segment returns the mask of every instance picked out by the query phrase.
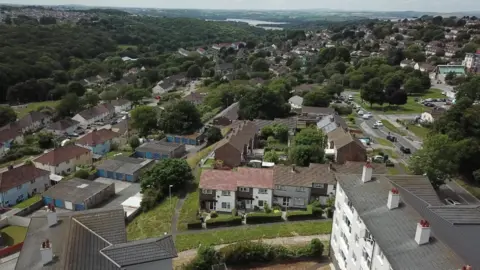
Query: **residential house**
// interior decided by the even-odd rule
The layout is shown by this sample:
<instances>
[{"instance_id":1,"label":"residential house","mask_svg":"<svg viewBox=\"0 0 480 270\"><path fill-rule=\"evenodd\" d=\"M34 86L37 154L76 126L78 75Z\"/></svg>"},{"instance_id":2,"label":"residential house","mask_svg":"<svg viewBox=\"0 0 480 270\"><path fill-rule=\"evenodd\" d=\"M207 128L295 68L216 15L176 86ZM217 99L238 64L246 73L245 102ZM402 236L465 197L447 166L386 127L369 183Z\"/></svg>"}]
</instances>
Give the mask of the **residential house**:
<instances>
[{"instance_id":1,"label":"residential house","mask_svg":"<svg viewBox=\"0 0 480 270\"><path fill-rule=\"evenodd\" d=\"M33 161L36 167L48 171L52 174L66 174L76 171L76 166L83 165L92 165L92 155L91 151L83 147L78 146L74 145L67 145L53 150L42 155Z\"/></svg>"},{"instance_id":2,"label":"residential house","mask_svg":"<svg viewBox=\"0 0 480 270\"><path fill-rule=\"evenodd\" d=\"M200 176L199 191L200 208L210 210L224 212L231 212L233 208L249 211L256 209L262 209L267 205L272 206L273 190L273 170L269 169L261 169L241 167L236 170L204 170Z\"/></svg>"},{"instance_id":3,"label":"residential house","mask_svg":"<svg viewBox=\"0 0 480 270\"><path fill-rule=\"evenodd\" d=\"M232 47L232 43L221 43L219 44L214 44L212 45L212 49L219 51L223 48L227 48L227 49L231 47Z\"/></svg>"},{"instance_id":4,"label":"residential house","mask_svg":"<svg viewBox=\"0 0 480 270\"><path fill-rule=\"evenodd\" d=\"M80 124L79 122L74 120L70 118L65 118L67 119L62 119L56 122L52 123L46 127L47 130L59 136L66 134L71 135L79 128Z\"/></svg>"},{"instance_id":5,"label":"residential house","mask_svg":"<svg viewBox=\"0 0 480 270\"><path fill-rule=\"evenodd\" d=\"M290 209L306 209L311 200L318 200L325 205L327 199L334 194L335 185L335 181L333 169L333 165L329 164L312 164L308 167L276 165L273 169L273 179L275 187L273 194L273 204L282 206L282 207Z\"/></svg>"},{"instance_id":6,"label":"residential house","mask_svg":"<svg viewBox=\"0 0 480 270\"><path fill-rule=\"evenodd\" d=\"M159 141L152 141L146 142L140 146L135 149L135 156L137 157L151 159L159 160L169 158L179 158L185 155L186 149L184 144L170 143L164 140Z\"/></svg>"},{"instance_id":7,"label":"residential house","mask_svg":"<svg viewBox=\"0 0 480 270\"><path fill-rule=\"evenodd\" d=\"M432 123L443 115L447 110L445 108L439 107L433 107L430 111L426 112L423 112L420 117L420 122L423 123Z\"/></svg>"},{"instance_id":8,"label":"residential house","mask_svg":"<svg viewBox=\"0 0 480 270\"><path fill-rule=\"evenodd\" d=\"M469 72L476 72L480 71L480 50L479 50L475 53L467 53L463 62L463 64Z\"/></svg>"},{"instance_id":9,"label":"residential house","mask_svg":"<svg viewBox=\"0 0 480 270\"><path fill-rule=\"evenodd\" d=\"M212 122L214 125L225 126L232 124L232 122L238 119L239 103L235 102L221 112L214 118Z\"/></svg>"},{"instance_id":10,"label":"residential house","mask_svg":"<svg viewBox=\"0 0 480 270\"><path fill-rule=\"evenodd\" d=\"M34 111L32 111L14 123L13 124L24 133L29 132L33 132L43 128L51 122L51 116L45 114L40 112Z\"/></svg>"},{"instance_id":11,"label":"residential house","mask_svg":"<svg viewBox=\"0 0 480 270\"><path fill-rule=\"evenodd\" d=\"M153 160L149 159L134 158L130 157L122 156L117 156L112 159L109 159L96 166L97 172L97 177L103 177L111 179L120 180L131 182L136 182L143 171L149 168L154 164Z\"/></svg>"},{"instance_id":12,"label":"residential house","mask_svg":"<svg viewBox=\"0 0 480 270\"><path fill-rule=\"evenodd\" d=\"M93 155L102 156L110 152L112 145L116 137L117 138L121 135L111 130L105 129L101 129L99 130L94 130L80 138L74 143L77 145L83 147L92 151Z\"/></svg>"},{"instance_id":13,"label":"residential house","mask_svg":"<svg viewBox=\"0 0 480 270\"><path fill-rule=\"evenodd\" d=\"M480 268L480 258L476 250L480 249L478 239L480 212L478 206L463 205L449 206L442 202L426 176L410 175L375 175L375 170L366 165L361 175L335 175L338 182L336 190L334 220L332 230L330 252L335 269L407 269L440 270L463 269L473 270Z\"/></svg>"},{"instance_id":14,"label":"residential house","mask_svg":"<svg viewBox=\"0 0 480 270\"><path fill-rule=\"evenodd\" d=\"M319 107L303 106L301 112L302 116L322 117L330 115L335 114L335 112L334 108L326 107Z\"/></svg>"},{"instance_id":15,"label":"residential house","mask_svg":"<svg viewBox=\"0 0 480 270\"><path fill-rule=\"evenodd\" d=\"M108 103L104 103L85 110L80 112L73 117L72 119L80 123L81 126L85 127L94 123L98 121L104 121L113 117L115 112L115 108L110 104Z\"/></svg>"},{"instance_id":16,"label":"residential house","mask_svg":"<svg viewBox=\"0 0 480 270\"><path fill-rule=\"evenodd\" d=\"M437 46L431 45L427 45L425 49L425 53L427 56L430 55L436 55L437 53L442 51L442 48L441 48Z\"/></svg>"},{"instance_id":17,"label":"residential house","mask_svg":"<svg viewBox=\"0 0 480 270\"><path fill-rule=\"evenodd\" d=\"M326 152L332 155L337 163L342 164L348 161L367 161L367 152L365 147L361 141L353 135L343 129L344 128L339 127L327 134L328 140Z\"/></svg>"},{"instance_id":18,"label":"residential house","mask_svg":"<svg viewBox=\"0 0 480 270\"><path fill-rule=\"evenodd\" d=\"M49 179L50 172L37 168L31 164L25 164L17 167L9 166L7 170L0 173L0 202L3 207L7 207L12 206L22 201L27 199L34 194L41 193L49 187L50 181L50 177Z\"/></svg>"},{"instance_id":19,"label":"residential house","mask_svg":"<svg viewBox=\"0 0 480 270\"><path fill-rule=\"evenodd\" d=\"M2 156L6 154L10 149L13 145L15 143L23 143L23 139L24 139L22 132L18 129L14 127L12 128L8 128L1 130L0 131L0 156Z\"/></svg>"},{"instance_id":20,"label":"residential house","mask_svg":"<svg viewBox=\"0 0 480 270\"><path fill-rule=\"evenodd\" d=\"M73 211L57 213L56 208L49 206L45 214L36 214L31 218L23 245L15 268L16 270L73 269L106 270L121 270L158 269L173 270L172 260L177 254L172 237L167 235L135 241L127 241L125 214L122 207L81 211Z\"/></svg>"},{"instance_id":21,"label":"residential house","mask_svg":"<svg viewBox=\"0 0 480 270\"><path fill-rule=\"evenodd\" d=\"M412 60L408 59L404 59L406 60L401 61L400 65L402 68L409 67L414 67L416 63Z\"/></svg>"},{"instance_id":22,"label":"residential house","mask_svg":"<svg viewBox=\"0 0 480 270\"><path fill-rule=\"evenodd\" d=\"M294 136L297 126L297 118L295 117L290 117L288 118L276 118L273 120L255 119L254 121L257 128L257 131L261 131L264 127L276 124L280 125L284 125L289 129L289 133Z\"/></svg>"},{"instance_id":23,"label":"residential house","mask_svg":"<svg viewBox=\"0 0 480 270\"><path fill-rule=\"evenodd\" d=\"M302 96L307 93L311 91L315 88L315 84L300 84L302 85L297 86L293 89L293 93L297 95L301 95Z\"/></svg>"},{"instance_id":24,"label":"residential house","mask_svg":"<svg viewBox=\"0 0 480 270\"><path fill-rule=\"evenodd\" d=\"M277 76L281 76L289 73L290 72L290 68L282 65L278 65L276 66L272 66L268 69L271 71Z\"/></svg>"},{"instance_id":25,"label":"residential house","mask_svg":"<svg viewBox=\"0 0 480 270\"><path fill-rule=\"evenodd\" d=\"M131 110L132 108L132 102L128 100L122 99L117 99L119 100L114 100L109 103L114 107L114 110L117 115L118 114L122 112L127 112Z\"/></svg>"},{"instance_id":26,"label":"residential house","mask_svg":"<svg viewBox=\"0 0 480 270\"><path fill-rule=\"evenodd\" d=\"M226 137L220 141L214 151L215 155L215 160L222 161L224 166L231 167L236 167L247 161L246 160L247 155L252 153L255 146L255 142L257 130L255 123L250 121L239 121Z\"/></svg>"},{"instance_id":27,"label":"residential house","mask_svg":"<svg viewBox=\"0 0 480 270\"><path fill-rule=\"evenodd\" d=\"M425 72L429 73L433 72L435 68L434 66L427 63L415 63L414 68L416 70L420 70L421 72Z\"/></svg>"},{"instance_id":28,"label":"residential house","mask_svg":"<svg viewBox=\"0 0 480 270\"><path fill-rule=\"evenodd\" d=\"M204 140L204 135L200 133L192 133L194 134L184 135L179 135L167 134L166 137L166 141L170 143L184 144L189 145L195 145L193 146L200 145Z\"/></svg>"},{"instance_id":29,"label":"residential house","mask_svg":"<svg viewBox=\"0 0 480 270\"><path fill-rule=\"evenodd\" d=\"M288 100L288 102L292 109L301 109L303 104L304 98L300 96L297 95L293 96Z\"/></svg>"},{"instance_id":30,"label":"residential house","mask_svg":"<svg viewBox=\"0 0 480 270\"><path fill-rule=\"evenodd\" d=\"M186 76L186 72L183 72L166 78L158 82L156 86L152 89L153 94L163 94L174 90L177 86L177 85L181 85L185 84L187 80L185 76Z\"/></svg>"},{"instance_id":31,"label":"residential house","mask_svg":"<svg viewBox=\"0 0 480 270\"><path fill-rule=\"evenodd\" d=\"M317 122L317 128L321 130L326 135L340 127L342 129L346 132L348 131L348 126L344 119L340 116L336 114L331 114L333 115L326 116L322 118L321 119L321 120Z\"/></svg>"},{"instance_id":32,"label":"residential house","mask_svg":"<svg viewBox=\"0 0 480 270\"><path fill-rule=\"evenodd\" d=\"M205 55L206 51L206 50L202 48L199 48L195 51L201 55Z\"/></svg>"},{"instance_id":33,"label":"residential house","mask_svg":"<svg viewBox=\"0 0 480 270\"><path fill-rule=\"evenodd\" d=\"M217 63L216 67L215 65L215 75L221 75L219 76L227 75L233 72L234 71L234 67L233 63L226 63L220 64Z\"/></svg>"},{"instance_id":34,"label":"residential house","mask_svg":"<svg viewBox=\"0 0 480 270\"><path fill-rule=\"evenodd\" d=\"M445 57L450 57L450 58L455 56L456 52L460 50L459 48L455 47L449 47L445 49Z\"/></svg>"},{"instance_id":35,"label":"residential house","mask_svg":"<svg viewBox=\"0 0 480 270\"><path fill-rule=\"evenodd\" d=\"M178 53L183 56L186 57L188 57L190 53L190 52L182 48L180 48L179 50L178 48Z\"/></svg>"},{"instance_id":36,"label":"residential house","mask_svg":"<svg viewBox=\"0 0 480 270\"><path fill-rule=\"evenodd\" d=\"M195 92L191 92L186 96L184 97L184 101L185 100L189 101L195 105L201 105L203 102L206 96L200 93Z\"/></svg>"}]
</instances>

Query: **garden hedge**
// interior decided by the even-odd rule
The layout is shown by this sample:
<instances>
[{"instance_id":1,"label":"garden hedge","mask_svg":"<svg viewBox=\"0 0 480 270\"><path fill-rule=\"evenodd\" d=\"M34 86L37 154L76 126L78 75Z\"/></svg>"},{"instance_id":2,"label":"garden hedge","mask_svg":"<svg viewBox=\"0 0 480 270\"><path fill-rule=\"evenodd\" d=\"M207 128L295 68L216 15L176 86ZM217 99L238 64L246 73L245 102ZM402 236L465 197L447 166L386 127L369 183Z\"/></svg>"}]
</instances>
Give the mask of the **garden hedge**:
<instances>
[{"instance_id":1,"label":"garden hedge","mask_svg":"<svg viewBox=\"0 0 480 270\"><path fill-rule=\"evenodd\" d=\"M207 223L207 228L212 228L228 226L235 226L242 225L242 217L238 216L231 216L223 217L221 216L219 217L207 220L206 225Z\"/></svg>"},{"instance_id":2,"label":"garden hedge","mask_svg":"<svg viewBox=\"0 0 480 270\"><path fill-rule=\"evenodd\" d=\"M283 221L281 212L277 213L276 213L252 212L254 213L249 213L247 214L246 223L249 224L255 224L268 223L279 222Z\"/></svg>"},{"instance_id":3,"label":"garden hedge","mask_svg":"<svg viewBox=\"0 0 480 270\"><path fill-rule=\"evenodd\" d=\"M187 224L187 229L192 230L198 229L202 229L203 228L202 226L202 222L199 220L195 221L192 221L188 223Z\"/></svg>"},{"instance_id":4,"label":"garden hedge","mask_svg":"<svg viewBox=\"0 0 480 270\"><path fill-rule=\"evenodd\" d=\"M298 221L315 219L319 219L323 217L323 209L322 209L318 207L313 207L309 205L305 211L302 210L292 211L287 212L287 220L292 221Z\"/></svg>"}]
</instances>

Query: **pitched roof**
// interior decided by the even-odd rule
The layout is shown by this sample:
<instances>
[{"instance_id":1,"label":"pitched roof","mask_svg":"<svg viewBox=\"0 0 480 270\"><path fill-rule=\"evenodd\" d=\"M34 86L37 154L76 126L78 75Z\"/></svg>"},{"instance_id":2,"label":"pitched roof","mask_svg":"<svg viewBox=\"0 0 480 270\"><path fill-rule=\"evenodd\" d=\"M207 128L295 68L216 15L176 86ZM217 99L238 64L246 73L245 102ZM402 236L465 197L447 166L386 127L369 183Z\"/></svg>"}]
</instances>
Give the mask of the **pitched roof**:
<instances>
[{"instance_id":1,"label":"pitched roof","mask_svg":"<svg viewBox=\"0 0 480 270\"><path fill-rule=\"evenodd\" d=\"M459 226L452 225L439 216L433 213L429 208L429 204L422 199L424 192L429 200L432 200L433 188L425 176L384 176L376 175L374 180L362 184L361 175L337 175L337 179L348 198L352 202L353 206L387 259L393 269L451 270L449 269L457 269L466 264L472 265L474 269L478 268L480 260L478 255L479 245L477 240L480 236L480 226L465 225ZM414 239L417 223L423 219L428 220L433 232L433 240L423 245L418 245ZM402 203L400 207L392 210L387 209L388 192L395 186L399 189ZM464 262L455 252L462 257L463 256ZM449 243L448 239L454 241ZM455 242L457 246L451 245ZM413 182L417 186L412 186Z\"/></svg>"},{"instance_id":2,"label":"pitched roof","mask_svg":"<svg viewBox=\"0 0 480 270\"><path fill-rule=\"evenodd\" d=\"M297 95L293 96L287 101L290 103L300 106L302 105L304 100L303 97L301 97Z\"/></svg>"},{"instance_id":3,"label":"pitched roof","mask_svg":"<svg viewBox=\"0 0 480 270\"><path fill-rule=\"evenodd\" d=\"M335 164L333 165L333 169L335 173L344 174L362 174L363 170L363 166L365 165L365 162L346 161L344 164L338 165L340 164ZM370 164L373 168L373 172L376 174L387 174L387 169L385 165L386 164L376 163L372 163Z\"/></svg>"},{"instance_id":4,"label":"pitched roof","mask_svg":"<svg viewBox=\"0 0 480 270\"><path fill-rule=\"evenodd\" d=\"M87 180L76 178L66 181L61 181L44 192L42 196L47 197L54 199L67 200L73 203L84 203L88 199L104 191L110 187L108 186L115 185L112 183L109 185L103 183Z\"/></svg>"},{"instance_id":5,"label":"pitched roof","mask_svg":"<svg viewBox=\"0 0 480 270\"><path fill-rule=\"evenodd\" d=\"M205 96L199 93L195 92L191 92L190 94L184 97L185 100L193 102L203 102Z\"/></svg>"},{"instance_id":6,"label":"pitched roof","mask_svg":"<svg viewBox=\"0 0 480 270\"><path fill-rule=\"evenodd\" d=\"M168 142L164 140L160 140L162 141L154 141L146 142L135 149L136 152L146 152L161 153L168 154L181 147L182 147L182 144Z\"/></svg>"},{"instance_id":7,"label":"pitched roof","mask_svg":"<svg viewBox=\"0 0 480 270\"><path fill-rule=\"evenodd\" d=\"M342 117L336 114L325 116L318 122L317 123L317 128L321 129L325 134L327 134L333 131L339 127L341 127L341 129L346 130L348 129L348 126L345 121Z\"/></svg>"},{"instance_id":8,"label":"pitched roof","mask_svg":"<svg viewBox=\"0 0 480 270\"><path fill-rule=\"evenodd\" d=\"M239 103L237 102L235 102L218 114L216 118L224 117L232 121L238 119Z\"/></svg>"},{"instance_id":9,"label":"pitched roof","mask_svg":"<svg viewBox=\"0 0 480 270\"><path fill-rule=\"evenodd\" d=\"M257 126L257 130L260 130L267 126L275 124L283 125L287 126L290 130L296 129L297 125L297 118L293 117L288 117L290 118L275 118L274 120L254 119L255 125Z\"/></svg>"},{"instance_id":10,"label":"pitched roof","mask_svg":"<svg viewBox=\"0 0 480 270\"><path fill-rule=\"evenodd\" d=\"M330 165L328 164L315 164L311 163L309 167L290 166L278 165L274 166L273 171L274 185L300 186L307 187L312 187L312 183L334 184L335 180L333 170L329 169Z\"/></svg>"},{"instance_id":11,"label":"pitched roof","mask_svg":"<svg viewBox=\"0 0 480 270\"><path fill-rule=\"evenodd\" d=\"M17 137L22 135L21 130L17 128L8 128L0 130L0 143L15 139Z\"/></svg>"},{"instance_id":12,"label":"pitched roof","mask_svg":"<svg viewBox=\"0 0 480 270\"><path fill-rule=\"evenodd\" d=\"M303 106L302 109L302 114L306 114L321 115L330 115L335 113L335 111L333 108L325 107L317 107Z\"/></svg>"},{"instance_id":13,"label":"pitched roof","mask_svg":"<svg viewBox=\"0 0 480 270\"><path fill-rule=\"evenodd\" d=\"M106 129L101 129L99 130L94 130L91 132L85 135L76 141L76 143L83 145L92 146L99 145L97 144L102 144L107 141L117 137L119 136L119 134L110 130Z\"/></svg>"},{"instance_id":14,"label":"pitched roof","mask_svg":"<svg viewBox=\"0 0 480 270\"><path fill-rule=\"evenodd\" d=\"M62 119L56 122L50 124L47 128L48 129L62 131L67 129L73 126L78 125L79 125L79 122L75 120L68 118L66 119Z\"/></svg>"},{"instance_id":15,"label":"pitched roof","mask_svg":"<svg viewBox=\"0 0 480 270\"><path fill-rule=\"evenodd\" d=\"M2 192L7 191L22 184L29 182L40 177L45 176L50 174L50 172L36 168L33 164L23 164L25 165L18 166L3 172L0 175L0 191Z\"/></svg>"},{"instance_id":16,"label":"pitched roof","mask_svg":"<svg viewBox=\"0 0 480 270\"><path fill-rule=\"evenodd\" d=\"M91 108L84 110L78 113L78 115L79 115L86 120L88 120L94 118L98 116L106 113L110 113L114 112L114 108L111 104L107 103L103 103L105 104L100 104Z\"/></svg>"},{"instance_id":17,"label":"pitched roof","mask_svg":"<svg viewBox=\"0 0 480 270\"><path fill-rule=\"evenodd\" d=\"M167 236L159 238L127 242L125 227L124 212L122 208L114 208L112 209L100 209L62 213L58 213L58 224L49 228L47 224L47 219L45 215L34 215L31 219L26 238L17 262L16 269L21 270L25 269L38 270L42 269L52 270L75 269L82 270L119 270L128 265L134 265L174 258L177 254L171 237ZM43 266L39 247L47 238L51 242L53 251L56 258L49 264Z\"/></svg>"},{"instance_id":18,"label":"pitched roof","mask_svg":"<svg viewBox=\"0 0 480 270\"><path fill-rule=\"evenodd\" d=\"M73 145L68 145L63 147L57 148L47 153L46 153L34 160L34 162L56 166L64 162L85 154L88 154L90 151L87 149L79 146Z\"/></svg>"},{"instance_id":19,"label":"pitched roof","mask_svg":"<svg viewBox=\"0 0 480 270\"><path fill-rule=\"evenodd\" d=\"M256 125L251 121L237 121L232 125L232 129L228 135L217 145L217 149L226 144L230 144L236 149L243 152L244 146L248 144L250 139L254 138L257 131Z\"/></svg>"},{"instance_id":20,"label":"pitched roof","mask_svg":"<svg viewBox=\"0 0 480 270\"><path fill-rule=\"evenodd\" d=\"M204 189L223 190L228 190L233 191L237 190L237 187L247 187L258 188L273 189L273 170L269 169L247 168L241 167L236 170L203 170L201 175L199 187Z\"/></svg>"},{"instance_id":21,"label":"pitched roof","mask_svg":"<svg viewBox=\"0 0 480 270\"><path fill-rule=\"evenodd\" d=\"M110 104L113 106L121 106L131 103L131 101L124 99L117 99L119 100L114 100L110 101Z\"/></svg>"},{"instance_id":22,"label":"pitched roof","mask_svg":"<svg viewBox=\"0 0 480 270\"><path fill-rule=\"evenodd\" d=\"M50 117L45 114L40 112L34 111L32 111L17 121L17 125L22 129L27 127L31 125L36 122L40 122Z\"/></svg>"}]
</instances>

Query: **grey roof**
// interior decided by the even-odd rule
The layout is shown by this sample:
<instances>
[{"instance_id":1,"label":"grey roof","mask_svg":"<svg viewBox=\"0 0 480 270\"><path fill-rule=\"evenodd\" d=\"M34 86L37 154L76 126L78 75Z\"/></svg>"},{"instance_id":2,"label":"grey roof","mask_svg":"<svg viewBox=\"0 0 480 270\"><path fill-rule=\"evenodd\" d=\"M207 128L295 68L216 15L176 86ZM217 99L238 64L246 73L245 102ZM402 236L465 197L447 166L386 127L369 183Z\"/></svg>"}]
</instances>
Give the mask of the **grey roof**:
<instances>
[{"instance_id":1,"label":"grey roof","mask_svg":"<svg viewBox=\"0 0 480 270\"><path fill-rule=\"evenodd\" d=\"M301 97L297 95L293 96L287 101L290 103L298 106L302 106L303 105L303 101L304 101L303 97Z\"/></svg>"},{"instance_id":2,"label":"grey roof","mask_svg":"<svg viewBox=\"0 0 480 270\"><path fill-rule=\"evenodd\" d=\"M361 175L336 175L337 180L379 246L393 269L449 270L458 268L465 264L453 250L460 251L440 240L440 236L444 234L450 235L449 230L439 234L436 219L418 212L419 209L427 209L429 204L421 199L423 193L433 201L431 197L434 191L427 178L422 176L397 176L393 177L382 175L374 175L374 180L362 184ZM418 245L414 239L417 223L422 219L426 219L430 222L433 233L433 240L423 245ZM395 186L399 188L402 203L399 208L391 210L386 207L389 190ZM466 235L457 234L458 242L466 241ZM477 253L479 249L471 246L470 252ZM474 261L465 261L475 267ZM477 225L476 239L478 239L479 231ZM419 185L413 185L416 181ZM406 184L403 188L400 184Z\"/></svg>"},{"instance_id":3,"label":"grey roof","mask_svg":"<svg viewBox=\"0 0 480 270\"><path fill-rule=\"evenodd\" d=\"M158 239L148 239L139 241L127 242L125 227L124 212L121 207L107 209L99 209L65 213L58 213L58 224L49 228L45 214L35 215L31 218L26 237L15 269L22 270L26 269L33 270L62 270L66 269L73 270L119 270L126 259L121 256L107 256L105 250L121 250L125 246L136 247L129 250L128 259L132 264L139 264L166 259L156 254L171 254L170 259L177 256L171 237L163 237L161 245L153 246L148 242L160 240ZM42 262L39 248L46 239L50 240L55 258L52 262L44 266ZM146 251L149 256L145 256Z\"/></svg>"},{"instance_id":4,"label":"grey roof","mask_svg":"<svg viewBox=\"0 0 480 270\"><path fill-rule=\"evenodd\" d=\"M318 123L317 121L317 127L323 131L326 134L334 130L338 127L340 127L345 130L349 127L348 126L344 119L340 116L336 114L326 116L322 118Z\"/></svg>"},{"instance_id":5,"label":"grey roof","mask_svg":"<svg viewBox=\"0 0 480 270\"><path fill-rule=\"evenodd\" d=\"M57 130L62 131L73 126L81 124L79 122L69 118L66 119L63 119L56 122L50 124L47 128L53 130Z\"/></svg>"},{"instance_id":6,"label":"grey roof","mask_svg":"<svg viewBox=\"0 0 480 270\"><path fill-rule=\"evenodd\" d=\"M291 130L292 130L296 129L297 121L298 120L294 117L289 117L291 118L275 118L274 120L254 119L255 125L256 125L258 130L260 130L267 126L275 124L285 125L286 126Z\"/></svg>"},{"instance_id":7,"label":"grey roof","mask_svg":"<svg viewBox=\"0 0 480 270\"><path fill-rule=\"evenodd\" d=\"M55 199L65 200L69 201L73 203L82 203L89 198L95 195L108 188L110 185L77 178L66 181L61 181L57 184L47 190L43 194L43 196ZM110 184L114 186L114 183Z\"/></svg>"},{"instance_id":8,"label":"grey roof","mask_svg":"<svg viewBox=\"0 0 480 270\"><path fill-rule=\"evenodd\" d=\"M218 114L218 115L214 118L225 117L230 120L236 120L238 119L239 103L237 102L235 102Z\"/></svg>"},{"instance_id":9,"label":"grey roof","mask_svg":"<svg viewBox=\"0 0 480 270\"><path fill-rule=\"evenodd\" d=\"M119 173L128 174L132 174L143 168L154 161L152 160L119 156L112 159L106 160L97 166L97 169L102 169L108 171Z\"/></svg>"},{"instance_id":10,"label":"grey roof","mask_svg":"<svg viewBox=\"0 0 480 270\"><path fill-rule=\"evenodd\" d=\"M110 104L113 106L121 106L125 105L129 103L131 103L131 101L124 99L117 99L119 100L114 100L110 101Z\"/></svg>"},{"instance_id":11,"label":"grey roof","mask_svg":"<svg viewBox=\"0 0 480 270\"><path fill-rule=\"evenodd\" d=\"M177 253L173 243L172 236L169 235L164 237L148 239L114 245L106 248L101 251L106 256L122 267L154 261L169 259L177 257ZM132 256L131 253L137 253L137 256Z\"/></svg>"},{"instance_id":12,"label":"grey roof","mask_svg":"<svg viewBox=\"0 0 480 270\"><path fill-rule=\"evenodd\" d=\"M335 113L335 111L333 108L325 107L317 107L303 106L302 109L302 114L319 115L330 115Z\"/></svg>"},{"instance_id":13,"label":"grey roof","mask_svg":"<svg viewBox=\"0 0 480 270\"><path fill-rule=\"evenodd\" d=\"M160 140L162 141L155 141L147 142L136 148L135 151L140 152L151 152L164 154L168 154L181 147L182 147L182 144L167 142L164 140Z\"/></svg>"},{"instance_id":14,"label":"grey roof","mask_svg":"<svg viewBox=\"0 0 480 270\"><path fill-rule=\"evenodd\" d=\"M114 108L111 104L107 103L103 103L105 104L100 104L98 105L82 111L77 114L79 115L86 120L92 119L97 116L101 115L105 113L112 113L114 112Z\"/></svg>"}]
</instances>

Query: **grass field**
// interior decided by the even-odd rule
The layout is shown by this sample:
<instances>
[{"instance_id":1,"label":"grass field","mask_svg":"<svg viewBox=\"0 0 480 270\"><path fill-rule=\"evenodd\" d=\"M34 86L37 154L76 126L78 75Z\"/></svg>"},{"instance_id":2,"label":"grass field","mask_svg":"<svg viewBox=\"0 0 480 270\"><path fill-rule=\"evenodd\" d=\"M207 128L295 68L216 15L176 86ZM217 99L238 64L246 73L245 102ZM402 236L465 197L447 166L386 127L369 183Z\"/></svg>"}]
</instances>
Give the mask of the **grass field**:
<instances>
[{"instance_id":1,"label":"grass field","mask_svg":"<svg viewBox=\"0 0 480 270\"><path fill-rule=\"evenodd\" d=\"M16 107L15 112L16 110L17 116L17 118L20 119L31 111L35 111L39 109L41 107L50 107L54 108L58 105L59 101L45 101L43 102L39 102L31 103L25 106L20 107Z\"/></svg>"},{"instance_id":2,"label":"grass field","mask_svg":"<svg viewBox=\"0 0 480 270\"><path fill-rule=\"evenodd\" d=\"M480 188L479 186L475 186L470 184L463 180L458 179L454 181L464 188L474 196L479 199L480 199Z\"/></svg>"},{"instance_id":3,"label":"grass field","mask_svg":"<svg viewBox=\"0 0 480 270\"><path fill-rule=\"evenodd\" d=\"M331 221L318 222L306 221L304 222L296 222L276 224L268 226L246 226L233 228L226 230L177 235L175 243L178 252L196 248L200 245L215 245L226 244L246 240L270 239L280 237L289 237L301 235L308 235L327 234L331 233L332 223Z\"/></svg>"},{"instance_id":4,"label":"grass field","mask_svg":"<svg viewBox=\"0 0 480 270\"><path fill-rule=\"evenodd\" d=\"M390 175L396 175L400 174L400 172L397 168L393 167L387 167L387 173Z\"/></svg>"},{"instance_id":5,"label":"grass field","mask_svg":"<svg viewBox=\"0 0 480 270\"><path fill-rule=\"evenodd\" d=\"M408 130L415 134L418 137L422 139L424 139L427 137L430 130L427 128L416 125L408 125Z\"/></svg>"},{"instance_id":6,"label":"grass field","mask_svg":"<svg viewBox=\"0 0 480 270\"><path fill-rule=\"evenodd\" d=\"M390 147L394 147L394 144L390 141L386 139L377 137L375 139L374 137L374 142L384 146Z\"/></svg>"},{"instance_id":7,"label":"grass field","mask_svg":"<svg viewBox=\"0 0 480 270\"><path fill-rule=\"evenodd\" d=\"M388 129L392 132L396 133L403 136L406 136L406 132L405 132L401 130L390 122L391 121L385 120L381 120L382 124Z\"/></svg>"},{"instance_id":8,"label":"grass field","mask_svg":"<svg viewBox=\"0 0 480 270\"><path fill-rule=\"evenodd\" d=\"M10 246L23 242L25 238L27 231L27 227L15 226L6 226L0 230L2 237L4 240L6 245Z\"/></svg>"},{"instance_id":9,"label":"grass field","mask_svg":"<svg viewBox=\"0 0 480 270\"><path fill-rule=\"evenodd\" d=\"M147 212L143 212L138 215L133 221L128 224L127 229L127 238L130 240L135 240L163 236L165 232L170 233L171 231L171 224L175 206L176 206L178 199L177 197L172 197L171 202L168 197L153 209Z\"/></svg>"},{"instance_id":10,"label":"grass field","mask_svg":"<svg viewBox=\"0 0 480 270\"><path fill-rule=\"evenodd\" d=\"M444 98L445 96L443 95L441 90L432 88L425 93L421 95L413 95L408 97L406 104L398 106L389 106L388 104L384 104L384 107L374 103L372 107L366 102L362 102L361 97L360 99L360 94L354 94L354 101L366 109L370 111L386 114L406 114L421 113L427 110L428 108L417 102L415 102L415 98L421 99L432 98Z\"/></svg>"},{"instance_id":11,"label":"grass field","mask_svg":"<svg viewBox=\"0 0 480 270\"><path fill-rule=\"evenodd\" d=\"M42 199L41 195L34 195L34 196L12 207L22 209L27 207L41 200Z\"/></svg>"}]
</instances>

